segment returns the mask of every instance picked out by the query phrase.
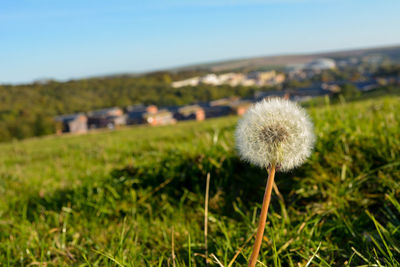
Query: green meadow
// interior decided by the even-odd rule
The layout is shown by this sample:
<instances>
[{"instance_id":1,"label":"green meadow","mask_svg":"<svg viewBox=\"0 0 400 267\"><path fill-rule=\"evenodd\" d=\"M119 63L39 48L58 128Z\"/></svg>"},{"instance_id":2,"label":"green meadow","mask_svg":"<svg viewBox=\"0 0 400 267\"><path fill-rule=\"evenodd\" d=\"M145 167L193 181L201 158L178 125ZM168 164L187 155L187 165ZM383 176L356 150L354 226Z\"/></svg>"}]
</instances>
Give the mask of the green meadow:
<instances>
[{"instance_id":1,"label":"green meadow","mask_svg":"<svg viewBox=\"0 0 400 267\"><path fill-rule=\"evenodd\" d=\"M206 266L206 254L209 266L245 266L251 253L260 208L267 176L265 171L240 160L235 149L234 132L238 117L228 117L198 122L186 122L160 127L129 127L113 131L96 132L85 135L50 136L0 144L0 266ZM317 141L312 157L302 166L288 173L277 173L276 184L280 192L274 190L258 266L400 266L400 96L391 96L340 104L307 107L314 124ZM204 228L206 179L210 175L207 252L205 246Z\"/></svg>"}]
</instances>

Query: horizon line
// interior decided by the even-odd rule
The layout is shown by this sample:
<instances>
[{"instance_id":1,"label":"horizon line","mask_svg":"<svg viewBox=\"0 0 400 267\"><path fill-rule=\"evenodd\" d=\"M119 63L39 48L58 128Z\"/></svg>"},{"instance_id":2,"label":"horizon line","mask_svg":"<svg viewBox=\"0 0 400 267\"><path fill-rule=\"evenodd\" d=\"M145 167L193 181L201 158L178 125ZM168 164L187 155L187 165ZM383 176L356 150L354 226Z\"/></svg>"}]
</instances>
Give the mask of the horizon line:
<instances>
[{"instance_id":1,"label":"horizon line","mask_svg":"<svg viewBox=\"0 0 400 267\"><path fill-rule=\"evenodd\" d=\"M189 63L178 65L174 65L166 67L146 70L140 71L119 71L106 73L102 74L98 74L83 76L79 76L62 79L52 78L50 77L36 78L32 80L24 82L0 82L0 86L9 85L15 86L32 84L38 82L46 80L58 82L60 83L78 80L101 78L105 78L115 76L122 76L126 75L137 76L142 76L148 74L159 72L177 72L182 71L186 68L191 68L200 67L205 65L234 62L234 61L249 60L259 58L286 57L291 56L316 56L326 54L331 54L343 52L348 52L360 50L389 49L392 48L400 47L400 42L395 44L386 44L378 46L356 47L339 49L331 50L321 50L310 52L306 52L282 53L247 56L233 58L219 59L205 62Z\"/></svg>"}]
</instances>

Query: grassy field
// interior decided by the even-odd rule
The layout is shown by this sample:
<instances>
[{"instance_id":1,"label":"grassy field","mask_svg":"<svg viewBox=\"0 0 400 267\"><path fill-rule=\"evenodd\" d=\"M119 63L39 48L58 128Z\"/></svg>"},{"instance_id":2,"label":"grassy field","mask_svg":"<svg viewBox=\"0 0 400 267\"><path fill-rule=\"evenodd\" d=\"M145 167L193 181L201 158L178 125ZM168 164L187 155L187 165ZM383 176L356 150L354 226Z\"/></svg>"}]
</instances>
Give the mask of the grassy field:
<instances>
[{"instance_id":1,"label":"grassy field","mask_svg":"<svg viewBox=\"0 0 400 267\"><path fill-rule=\"evenodd\" d=\"M250 255L259 211L266 181L266 172L240 161L235 150L233 133L238 118L231 117L199 122L190 122L164 127L138 127L78 136L49 137L0 144L0 258L1 266L205 266L204 227L204 196L207 173L211 176L208 226L208 253L211 266L245 266ZM316 128L317 142L312 157L301 167L289 173L277 173L276 182L282 196L273 194L259 266L400 266L400 97L384 97L377 99L308 109Z\"/></svg>"}]
</instances>

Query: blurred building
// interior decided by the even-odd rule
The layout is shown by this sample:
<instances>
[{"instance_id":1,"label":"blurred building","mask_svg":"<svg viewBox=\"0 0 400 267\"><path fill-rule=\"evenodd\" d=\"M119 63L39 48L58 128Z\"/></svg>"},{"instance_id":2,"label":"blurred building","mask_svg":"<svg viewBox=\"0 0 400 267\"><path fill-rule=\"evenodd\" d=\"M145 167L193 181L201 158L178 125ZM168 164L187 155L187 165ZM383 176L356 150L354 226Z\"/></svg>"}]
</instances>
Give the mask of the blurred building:
<instances>
[{"instance_id":1,"label":"blurred building","mask_svg":"<svg viewBox=\"0 0 400 267\"><path fill-rule=\"evenodd\" d=\"M336 67L336 65L335 60L327 58L319 58L307 63L304 67L304 69L308 70L319 71L331 69L335 69Z\"/></svg>"},{"instance_id":2,"label":"blurred building","mask_svg":"<svg viewBox=\"0 0 400 267\"><path fill-rule=\"evenodd\" d=\"M247 74L247 78L250 79L255 80L260 83L263 83L268 81L275 77L276 73L273 69L272 71L261 72L259 71L251 72Z\"/></svg>"},{"instance_id":3,"label":"blurred building","mask_svg":"<svg viewBox=\"0 0 400 267\"><path fill-rule=\"evenodd\" d=\"M200 77L194 77L189 79L178 81L172 82L172 87L177 88L188 86L197 86L200 82Z\"/></svg>"},{"instance_id":4,"label":"blurred building","mask_svg":"<svg viewBox=\"0 0 400 267\"><path fill-rule=\"evenodd\" d=\"M232 102L230 106L233 112L233 114L240 116L244 115L248 109L253 103L251 101L245 100L239 100L241 101Z\"/></svg>"},{"instance_id":5,"label":"blurred building","mask_svg":"<svg viewBox=\"0 0 400 267\"><path fill-rule=\"evenodd\" d=\"M127 124L126 123L126 117L122 109L117 107L113 107L111 108L101 109L88 112L88 124L90 129L99 128L108 128L112 129L119 126Z\"/></svg>"},{"instance_id":6,"label":"blurred building","mask_svg":"<svg viewBox=\"0 0 400 267\"><path fill-rule=\"evenodd\" d=\"M158 112L158 110L157 106L153 105L146 106L142 105L133 105L135 106L130 106L126 108L127 114L126 112L127 124L140 124L147 123L145 119L145 115L148 114L154 114Z\"/></svg>"},{"instance_id":7,"label":"blurred building","mask_svg":"<svg viewBox=\"0 0 400 267\"><path fill-rule=\"evenodd\" d=\"M232 114L232 110L230 106L224 105L220 105L215 106L205 106L203 107L205 115L205 118L213 118L217 117L226 116Z\"/></svg>"},{"instance_id":8,"label":"blurred building","mask_svg":"<svg viewBox=\"0 0 400 267\"><path fill-rule=\"evenodd\" d=\"M88 116L99 117L106 117L115 116L119 116L123 115L123 111L121 108L117 107L110 107L112 108L108 108L96 110L88 112Z\"/></svg>"},{"instance_id":9,"label":"blurred building","mask_svg":"<svg viewBox=\"0 0 400 267\"><path fill-rule=\"evenodd\" d=\"M274 69L270 71L266 71L262 72L261 71L251 72L247 74L247 79L255 82L253 83L259 86L271 86L280 84L284 82L285 80L285 75L281 73L277 73Z\"/></svg>"},{"instance_id":10,"label":"blurred building","mask_svg":"<svg viewBox=\"0 0 400 267\"><path fill-rule=\"evenodd\" d=\"M224 98L212 101L208 103L203 105L202 107L204 110L205 118L212 118L230 115L236 114L237 115L242 115L246 112L248 108L252 103L251 101L246 100L242 100L238 97L231 97L227 98Z\"/></svg>"},{"instance_id":11,"label":"blurred building","mask_svg":"<svg viewBox=\"0 0 400 267\"><path fill-rule=\"evenodd\" d=\"M229 78L229 79L225 82L231 86L237 86L241 84L245 79L245 75L241 73L232 73Z\"/></svg>"},{"instance_id":12,"label":"blurred building","mask_svg":"<svg viewBox=\"0 0 400 267\"><path fill-rule=\"evenodd\" d=\"M154 126L159 125L163 125L172 124L176 123L176 119L174 118L173 113L167 110L168 109L162 109L164 110L159 110L155 113L145 113L144 116L144 120L150 125Z\"/></svg>"},{"instance_id":13,"label":"blurred building","mask_svg":"<svg viewBox=\"0 0 400 267\"><path fill-rule=\"evenodd\" d=\"M212 73L210 74L208 74L201 78L200 81L205 84L215 85L219 85L223 83L222 82L220 78L216 74Z\"/></svg>"},{"instance_id":14,"label":"blurred building","mask_svg":"<svg viewBox=\"0 0 400 267\"><path fill-rule=\"evenodd\" d=\"M192 120L203 121L205 118L205 112L203 108L198 105L189 105L187 106L179 107L174 114L174 118L178 120Z\"/></svg>"},{"instance_id":15,"label":"blurred building","mask_svg":"<svg viewBox=\"0 0 400 267\"><path fill-rule=\"evenodd\" d=\"M88 120L87 116L82 113L78 113L76 114L64 115L58 116L54 118L56 122L58 122L57 130L56 130L58 134L65 133L86 133L88 129L87 124L87 120Z\"/></svg>"}]
</instances>

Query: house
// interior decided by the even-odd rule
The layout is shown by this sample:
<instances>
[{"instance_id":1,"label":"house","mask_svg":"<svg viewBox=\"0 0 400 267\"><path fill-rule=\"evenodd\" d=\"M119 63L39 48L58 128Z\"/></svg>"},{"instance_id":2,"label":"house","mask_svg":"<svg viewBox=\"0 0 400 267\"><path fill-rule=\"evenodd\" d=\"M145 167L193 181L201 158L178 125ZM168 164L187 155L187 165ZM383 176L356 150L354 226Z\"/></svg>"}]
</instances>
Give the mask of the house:
<instances>
[{"instance_id":1,"label":"house","mask_svg":"<svg viewBox=\"0 0 400 267\"><path fill-rule=\"evenodd\" d=\"M236 102L235 102L230 105L231 109L232 109L233 113L239 116L240 116L244 115L248 108L253 104L251 101L247 100L241 100Z\"/></svg>"},{"instance_id":2,"label":"house","mask_svg":"<svg viewBox=\"0 0 400 267\"><path fill-rule=\"evenodd\" d=\"M240 85L245 79L245 75L241 73L233 73L227 81L227 85L228 84L233 87L236 86Z\"/></svg>"},{"instance_id":3,"label":"house","mask_svg":"<svg viewBox=\"0 0 400 267\"><path fill-rule=\"evenodd\" d=\"M245 78L242 80L240 85L245 86L252 86L256 85L256 80L252 79Z\"/></svg>"},{"instance_id":4,"label":"house","mask_svg":"<svg viewBox=\"0 0 400 267\"><path fill-rule=\"evenodd\" d=\"M147 106L139 104L140 105L135 105L127 107L126 110L126 123L129 124L142 124L147 123L144 117L146 113L147 114L154 114L158 112L158 110L157 106L153 105Z\"/></svg>"},{"instance_id":5,"label":"house","mask_svg":"<svg viewBox=\"0 0 400 267\"><path fill-rule=\"evenodd\" d=\"M285 82L286 78L285 74L281 73L280 73L276 75L275 76L270 82L272 85L283 84L281 83Z\"/></svg>"},{"instance_id":6,"label":"house","mask_svg":"<svg viewBox=\"0 0 400 267\"><path fill-rule=\"evenodd\" d=\"M174 118L177 120L192 120L203 121L205 118L205 112L203 108L198 105L191 105L187 106L179 107L174 114Z\"/></svg>"},{"instance_id":7,"label":"house","mask_svg":"<svg viewBox=\"0 0 400 267\"><path fill-rule=\"evenodd\" d=\"M150 125L154 126L159 125L163 125L172 124L176 123L176 119L174 118L173 113L167 110L168 109L162 109L164 110L160 110L155 113L150 113L148 112L143 115L144 120Z\"/></svg>"},{"instance_id":8,"label":"house","mask_svg":"<svg viewBox=\"0 0 400 267\"><path fill-rule=\"evenodd\" d=\"M213 118L217 117L226 116L232 114L232 109L230 106L226 105L216 105L212 106L208 104L204 104L206 105L202 105L202 107L204 111L205 118Z\"/></svg>"},{"instance_id":9,"label":"house","mask_svg":"<svg viewBox=\"0 0 400 267\"><path fill-rule=\"evenodd\" d=\"M172 82L171 86L174 88L178 88L186 86L196 86L200 83L201 79L200 77L194 77L189 79L178 81Z\"/></svg>"},{"instance_id":10,"label":"house","mask_svg":"<svg viewBox=\"0 0 400 267\"><path fill-rule=\"evenodd\" d=\"M108 108L96 110L88 112L88 122L89 128L93 129L94 128L107 128L105 127L112 129L121 125L125 125L126 123L126 117L124 114L122 109L117 107L111 107L113 108Z\"/></svg>"},{"instance_id":11,"label":"house","mask_svg":"<svg viewBox=\"0 0 400 267\"><path fill-rule=\"evenodd\" d=\"M88 129L87 126L87 120L88 120L87 116L82 113L78 113L76 114L64 115L58 116L54 118L56 122L58 122L57 132L58 134L65 133L86 133Z\"/></svg>"},{"instance_id":12,"label":"house","mask_svg":"<svg viewBox=\"0 0 400 267\"><path fill-rule=\"evenodd\" d=\"M127 120L127 124L140 124L147 123L144 117L146 113L147 114L154 114L158 112L158 110L157 106L153 105L148 106L140 105L133 105L135 106L130 106L126 108L127 112L126 116Z\"/></svg>"},{"instance_id":13,"label":"house","mask_svg":"<svg viewBox=\"0 0 400 267\"><path fill-rule=\"evenodd\" d=\"M257 85L261 86L265 85L270 84L273 79L275 78L276 74L275 70L271 70L271 71L260 72L260 71L251 72L247 74L247 78L251 80L254 80Z\"/></svg>"},{"instance_id":14,"label":"house","mask_svg":"<svg viewBox=\"0 0 400 267\"><path fill-rule=\"evenodd\" d=\"M202 77L200 81L205 84L214 85L218 85L222 84L222 82L219 77L219 76L213 73L209 74L208 74Z\"/></svg>"},{"instance_id":15,"label":"house","mask_svg":"<svg viewBox=\"0 0 400 267\"><path fill-rule=\"evenodd\" d=\"M247 74L247 79L252 80L259 86L271 85L275 85L283 83L285 80L285 75L281 73L277 73L275 70L267 71L261 72L259 71L251 72Z\"/></svg>"},{"instance_id":16,"label":"house","mask_svg":"<svg viewBox=\"0 0 400 267\"><path fill-rule=\"evenodd\" d=\"M215 100L201 106L204 111L205 118L209 118L225 116L233 114L240 116L244 114L251 105L253 101L251 100L242 100L238 97L231 97Z\"/></svg>"},{"instance_id":17,"label":"house","mask_svg":"<svg viewBox=\"0 0 400 267\"><path fill-rule=\"evenodd\" d=\"M229 84L233 81L231 80L237 79L238 75L237 73L223 73L225 74L220 74L218 77L220 82L222 83L220 84Z\"/></svg>"},{"instance_id":18,"label":"house","mask_svg":"<svg viewBox=\"0 0 400 267\"><path fill-rule=\"evenodd\" d=\"M88 116L93 117L113 117L122 116L123 114L123 110L117 107L111 107L113 108L108 108L96 110L88 112Z\"/></svg>"},{"instance_id":19,"label":"house","mask_svg":"<svg viewBox=\"0 0 400 267\"><path fill-rule=\"evenodd\" d=\"M318 58L314 60L313 60L305 65L304 68L304 69L318 72L323 70L334 69L336 68L336 64L335 60L328 58Z\"/></svg>"},{"instance_id":20,"label":"house","mask_svg":"<svg viewBox=\"0 0 400 267\"><path fill-rule=\"evenodd\" d=\"M114 129L116 125L115 124L112 119L105 117L88 117L87 126L88 124L89 129L96 129L105 128Z\"/></svg>"}]
</instances>

